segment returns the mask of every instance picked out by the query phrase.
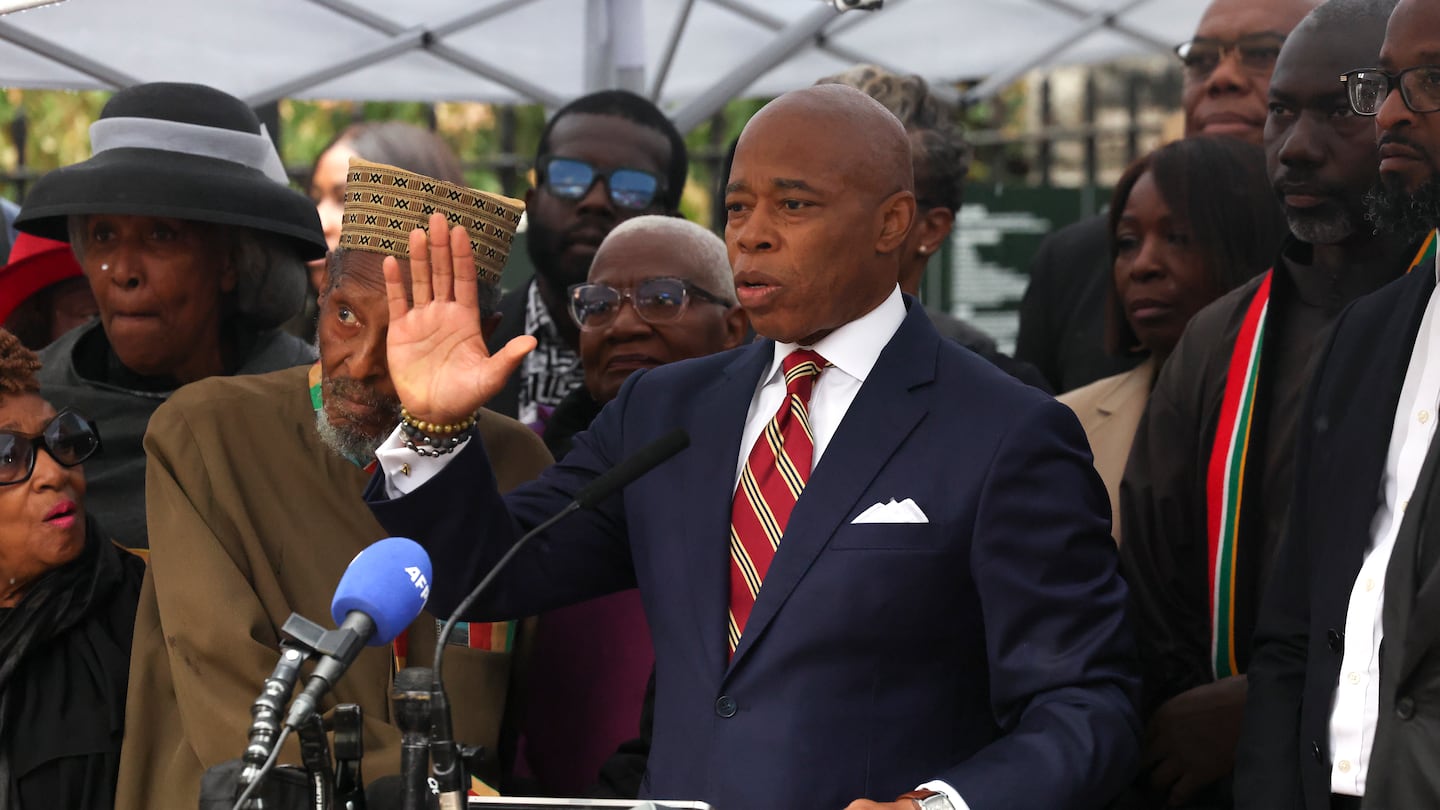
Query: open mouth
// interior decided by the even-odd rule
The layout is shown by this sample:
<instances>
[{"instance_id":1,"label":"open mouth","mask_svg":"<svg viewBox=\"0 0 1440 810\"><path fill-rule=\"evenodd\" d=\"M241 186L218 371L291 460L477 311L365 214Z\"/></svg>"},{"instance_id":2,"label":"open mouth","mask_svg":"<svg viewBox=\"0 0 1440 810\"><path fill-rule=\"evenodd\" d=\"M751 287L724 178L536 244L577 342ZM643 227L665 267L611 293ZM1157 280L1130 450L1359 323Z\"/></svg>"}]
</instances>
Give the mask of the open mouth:
<instances>
[{"instance_id":1,"label":"open mouth","mask_svg":"<svg viewBox=\"0 0 1440 810\"><path fill-rule=\"evenodd\" d=\"M62 500L54 505L48 510L43 519L43 523L61 528L67 528L74 524L79 512L78 506L75 502L68 500Z\"/></svg>"},{"instance_id":2,"label":"open mouth","mask_svg":"<svg viewBox=\"0 0 1440 810\"><path fill-rule=\"evenodd\" d=\"M735 276L737 298L741 306L747 308L762 304L780 291L781 287L766 275L754 272L743 272Z\"/></svg>"}]
</instances>

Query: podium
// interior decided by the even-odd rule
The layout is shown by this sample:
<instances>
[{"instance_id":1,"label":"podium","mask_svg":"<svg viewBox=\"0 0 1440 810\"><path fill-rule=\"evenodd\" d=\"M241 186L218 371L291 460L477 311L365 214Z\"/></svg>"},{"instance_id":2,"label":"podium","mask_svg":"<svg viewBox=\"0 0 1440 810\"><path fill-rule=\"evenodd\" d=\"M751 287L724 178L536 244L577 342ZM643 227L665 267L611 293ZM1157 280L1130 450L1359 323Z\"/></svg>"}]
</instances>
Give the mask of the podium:
<instances>
[{"instance_id":1,"label":"podium","mask_svg":"<svg viewBox=\"0 0 1440 810\"><path fill-rule=\"evenodd\" d=\"M557 808L570 808L574 810L671 810L714 810L711 805L700 801L649 800L580 799L505 797L469 797L468 808L508 808L512 810L553 810Z\"/></svg>"}]
</instances>

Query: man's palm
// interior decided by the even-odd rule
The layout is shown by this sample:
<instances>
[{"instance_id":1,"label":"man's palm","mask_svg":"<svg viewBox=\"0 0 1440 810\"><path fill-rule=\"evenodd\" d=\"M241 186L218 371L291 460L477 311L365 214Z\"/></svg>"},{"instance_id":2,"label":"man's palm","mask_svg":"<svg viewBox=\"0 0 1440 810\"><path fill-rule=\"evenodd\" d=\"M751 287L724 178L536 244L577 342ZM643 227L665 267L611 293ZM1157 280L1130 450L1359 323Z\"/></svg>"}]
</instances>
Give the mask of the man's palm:
<instances>
[{"instance_id":1,"label":"man's palm","mask_svg":"<svg viewBox=\"0 0 1440 810\"><path fill-rule=\"evenodd\" d=\"M493 356L489 355L481 328L476 276L467 233L458 226L437 246L419 228L410 234L412 306L408 299L397 259L385 258L384 270L390 314L387 341L387 357L390 374L399 399L415 419L441 424L461 422L499 392L524 357L534 346L534 338L519 336ZM431 233L447 233L443 217L437 214L431 219Z\"/></svg>"}]
</instances>

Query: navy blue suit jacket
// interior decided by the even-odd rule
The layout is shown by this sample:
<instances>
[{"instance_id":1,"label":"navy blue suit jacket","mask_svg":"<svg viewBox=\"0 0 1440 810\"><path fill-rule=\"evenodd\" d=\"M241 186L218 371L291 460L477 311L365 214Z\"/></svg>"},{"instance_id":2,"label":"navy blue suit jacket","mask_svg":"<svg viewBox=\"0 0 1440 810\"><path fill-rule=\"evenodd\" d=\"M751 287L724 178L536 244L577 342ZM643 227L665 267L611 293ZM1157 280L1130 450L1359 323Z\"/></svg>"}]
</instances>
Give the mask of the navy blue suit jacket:
<instances>
[{"instance_id":1,"label":"navy blue suit jacket","mask_svg":"<svg viewBox=\"0 0 1440 810\"><path fill-rule=\"evenodd\" d=\"M733 660L727 660L728 525L743 424L760 377L774 357L771 340L634 375L565 458L536 481L500 499L482 447L468 446L435 478L403 498L387 502L377 479L366 496L386 530L419 539L435 560L431 608L444 616L513 543L518 533L560 510L580 487L648 442L679 426L689 431L693 445L593 511L576 513L520 552L472 618L516 617L639 585L656 651L657 701L645 796L707 800L722 810L841 807L861 796L884 801L937 777L953 785L973 809L1102 807L1130 779L1138 759L1137 674L1104 489L1093 468L1083 433L1070 410L937 335L920 307L907 299L910 312L857 395L798 501ZM877 502L909 497L928 515L926 524L851 524L856 516Z\"/></svg>"}]
</instances>

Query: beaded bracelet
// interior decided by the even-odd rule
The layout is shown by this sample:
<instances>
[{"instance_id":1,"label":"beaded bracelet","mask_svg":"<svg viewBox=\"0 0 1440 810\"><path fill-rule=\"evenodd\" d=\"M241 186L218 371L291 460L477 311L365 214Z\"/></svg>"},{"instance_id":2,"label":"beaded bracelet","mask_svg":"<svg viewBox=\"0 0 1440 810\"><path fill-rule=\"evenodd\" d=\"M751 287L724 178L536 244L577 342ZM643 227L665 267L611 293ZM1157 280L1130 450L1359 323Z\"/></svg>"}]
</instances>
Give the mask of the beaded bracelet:
<instances>
[{"instance_id":1,"label":"beaded bracelet","mask_svg":"<svg viewBox=\"0 0 1440 810\"><path fill-rule=\"evenodd\" d=\"M402 406L400 427L405 437L404 446L419 455L426 457L435 457L453 452L473 435L476 422L476 415L472 415L461 422L447 425L441 425L417 420Z\"/></svg>"}]
</instances>

